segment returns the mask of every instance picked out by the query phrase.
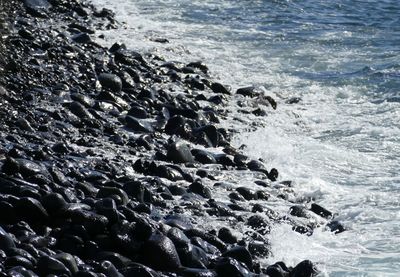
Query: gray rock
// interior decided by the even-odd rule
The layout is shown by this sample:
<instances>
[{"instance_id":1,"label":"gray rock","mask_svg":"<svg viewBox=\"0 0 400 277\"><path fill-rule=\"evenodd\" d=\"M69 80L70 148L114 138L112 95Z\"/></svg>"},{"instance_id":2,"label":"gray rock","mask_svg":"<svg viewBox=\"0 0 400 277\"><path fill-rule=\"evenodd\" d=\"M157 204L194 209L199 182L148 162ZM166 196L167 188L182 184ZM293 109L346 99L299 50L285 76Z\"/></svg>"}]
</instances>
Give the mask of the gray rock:
<instances>
[{"instance_id":1,"label":"gray rock","mask_svg":"<svg viewBox=\"0 0 400 277\"><path fill-rule=\"evenodd\" d=\"M179 141L169 144L167 154L167 158L172 161L176 163L193 163L194 159L187 144L184 141L180 140Z\"/></svg>"},{"instance_id":2,"label":"gray rock","mask_svg":"<svg viewBox=\"0 0 400 277\"><path fill-rule=\"evenodd\" d=\"M98 77L98 79L101 85L105 88L107 88L114 92L120 92L122 89L122 83L121 78L114 74L105 73L101 73Z\"/></svg>"}]
</instances>

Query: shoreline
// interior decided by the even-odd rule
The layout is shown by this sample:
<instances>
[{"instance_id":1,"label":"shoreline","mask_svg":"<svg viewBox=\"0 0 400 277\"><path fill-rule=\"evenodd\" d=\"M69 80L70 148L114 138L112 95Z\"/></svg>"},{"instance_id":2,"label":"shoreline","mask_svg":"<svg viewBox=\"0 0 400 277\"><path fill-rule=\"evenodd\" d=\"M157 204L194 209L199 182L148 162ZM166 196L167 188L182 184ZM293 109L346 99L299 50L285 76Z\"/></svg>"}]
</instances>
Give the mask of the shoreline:
<instances>
[{"instance_id":1,"label":"shoreline","mask_svg":"<svg viewBox=\"0 0 400 277\"><path fill-rule=\"evenodd\" d=\"M141 273L149 276L245 276L268 274L272 276L312 276L318 273L311 261L305 261L294 267L287 267L282 261L272 265L261 265L259 259L271 254L268 244L268 235L272 224L290 223L295 231L310 235L325 217L332 232L344 232L344 227L332 219L333 214L315 203L296 203L285 216L263 207L262 202L274 197L285 198L285 193L291 193L290 182L279 182L277 169L266 169L262 162L250 159L246 154L230 145L230 131L218 127L222 108L227 99L238 93L247 99L259 100L263 96L253 87L241 88L233 93L228 86L213 81L205 64L197 61L187 64L166 61L154 54L143 55L117 43L108 50L93 41L98 29L119 27L111 10L97 10L88 2L52 0L26 1L24 6L20 1L8 9L10 32L3 42L0 83L2 124L1 130L1 176L0 204L6 212L0 218L0 238L4 253L2 261L3 272L38 274L65 274L69 276L93 276L94 272L110 276L130 276ZM226 183L223 178L229 172L251 172L259 188L255 190ZM207 230L195 224L201 218L221 223L223 228ZM274 98L265 98L268 109L277 108ZM226 195L226 202L216 201L212 196L217 193ZM248 232L237 236L242 229L234 230L237 224ZM249 202L253 209L248 209L241 204Z\"/></svg>"}]
</instances>

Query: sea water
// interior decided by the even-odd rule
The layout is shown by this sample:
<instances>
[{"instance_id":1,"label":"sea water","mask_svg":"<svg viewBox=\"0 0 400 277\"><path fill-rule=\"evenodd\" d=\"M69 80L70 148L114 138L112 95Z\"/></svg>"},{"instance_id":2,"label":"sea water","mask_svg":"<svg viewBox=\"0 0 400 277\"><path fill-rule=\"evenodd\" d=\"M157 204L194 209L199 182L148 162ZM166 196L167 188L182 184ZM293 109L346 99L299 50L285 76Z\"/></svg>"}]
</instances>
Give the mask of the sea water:
<instances>
[{"instance_id":1,"label":"sea water","mask_svg":"<svg viewBox=\"0 0 400 277\"><path fill-rule=\"evenodd\" d=\"M231 118L242 118L244 123L234 125L240 132L233 137L235 146L246 145L245 151L254 157L262 157L268 166L278 168L281 180L295 180L295 191L301 195L312 198L321 205L338 214L337 219L345 224L349 230L337 235L320 228L310 237L295 233L285 224L273 227L271 238L273 255L265 263L271 263L282 260L291 266L307 258L317 263L324 276L400 276L400 179L399 175L400 155L400 0L363 1L349 0L324 1L320 0L266 0L262 1L216 0L92 0L97 5L115 10L118 20L125 23L124 28L105 32L107 44L120 41L137 50L158 52L169 60L187 61L202 60L209 66L212 75L222 83L232 85L233 90L252 84L278 101L277 111L264 107L268 115L262 118L237 113L234 101L230 102ZM262 122L261 127L250 128L246 122ZM158 38L166 38L170 43L162 44L153 41ZM232 121L226 120L227 127L233 126ZM300 102L289 104L294 97Z\"/></svg>"}]
</instances>

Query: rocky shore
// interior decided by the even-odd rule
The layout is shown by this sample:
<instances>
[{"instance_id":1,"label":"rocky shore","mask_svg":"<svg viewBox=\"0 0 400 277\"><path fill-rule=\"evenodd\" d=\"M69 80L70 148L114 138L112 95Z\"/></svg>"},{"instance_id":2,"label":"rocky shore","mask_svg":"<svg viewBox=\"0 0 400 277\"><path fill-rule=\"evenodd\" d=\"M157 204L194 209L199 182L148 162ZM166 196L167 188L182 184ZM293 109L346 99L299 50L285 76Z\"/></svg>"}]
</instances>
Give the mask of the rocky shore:
<instances>
[{"instance_id":1,"label":"rocky shore","mask_svg":"<svg viewBox=\"0 0 400 277\"><path fill-rule=\"evenodd\" d=\"M0 273L5 276L294 276L317 276L318 270L311 261L306 260L291 268L282 262L268 265L259 261L271 255L268 234L274 224L290 224L296 232L311 236L314 228L325 228L337 233L344 231L344 227L333 219L333 214L310 199L291 197L295 194L291 182L279 180L277 169L267 169L260 160L252 159L241 150L231 146L230 139L233 130L226 130L219 125L226 115L226 102L236 96L244 109L248 101L263 103L263 107L248 111L260 117L267 115L265 110L278 108L275 100L261 95L253 86L232 91L230 87L213 81L205 64L195 60L188 64L167 61L155 54L141 54L117 42L109 49L96 42L102 30L118 28L113 11L97 8L88 2L77 0L23 0L0 2L0 219ZM274 211L269 203L272 199L286 200L291 208L285 215ZM252 175L255 189L239 185L242 174Z\"/></svg>"}]
</instances>

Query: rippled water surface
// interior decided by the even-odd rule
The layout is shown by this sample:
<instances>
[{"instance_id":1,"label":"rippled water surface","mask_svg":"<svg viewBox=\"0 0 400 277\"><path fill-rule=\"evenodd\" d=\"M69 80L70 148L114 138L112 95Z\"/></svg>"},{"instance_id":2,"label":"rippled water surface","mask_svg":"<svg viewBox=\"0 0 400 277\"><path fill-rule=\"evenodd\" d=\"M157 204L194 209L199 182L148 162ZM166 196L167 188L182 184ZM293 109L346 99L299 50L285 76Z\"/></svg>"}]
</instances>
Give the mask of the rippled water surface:
<instances>
[{"instance_id":1,"label":"rippled water surface","mask_svg":"<svg viewBox=\"0 0 400 277\"><path fill-rule=\"evenodd\" d=\"M127 23L126 29L105 33L110 43L117 40L142 51L157 51L168 58L183 61L202 59L208 64L214 76L235 89L242 86L255 85L278 100L278 110L268 110L267 119L247 118L254 121L265 120L266 127L251 130L245 126L236 126L242 130L233 140L236 145L246 144L248 152L255 157L263 157L268 165L278 168L282 179L296 180L296 190L305 195L314 197L320 204L339 214L338 219L347 225L350 231L337 235L319 229L310 238L293 232L285 225L275 227L272 233L273 256L267 262L283 260L291 265L304 259L317 261L325 276L400 276L400 142L400 0L362 1L339 0L335 1L310 0L294 1L200 1L178 0L173 1L149 0L94 0L98 5L112 8L121 20ZM169 44L154 43L153 38L168 38ZM287 100L294 97L302 98L298 104L286 104ZM232 114L236 110L232 102Z\"/></svg>"}]
</instances>

